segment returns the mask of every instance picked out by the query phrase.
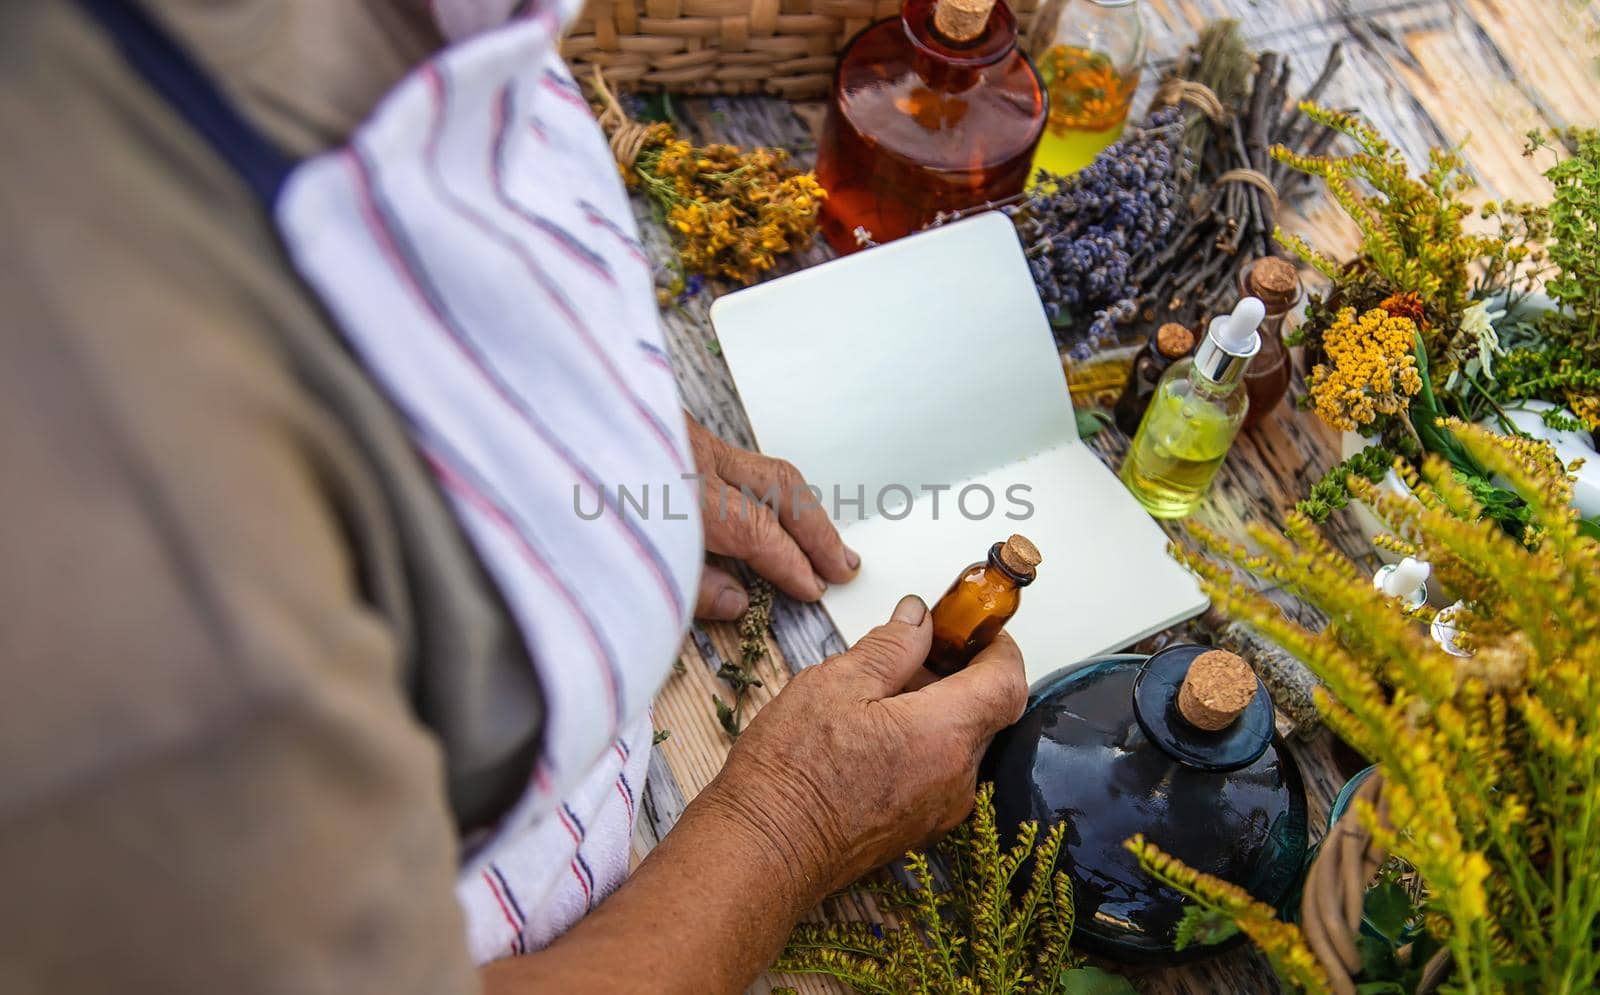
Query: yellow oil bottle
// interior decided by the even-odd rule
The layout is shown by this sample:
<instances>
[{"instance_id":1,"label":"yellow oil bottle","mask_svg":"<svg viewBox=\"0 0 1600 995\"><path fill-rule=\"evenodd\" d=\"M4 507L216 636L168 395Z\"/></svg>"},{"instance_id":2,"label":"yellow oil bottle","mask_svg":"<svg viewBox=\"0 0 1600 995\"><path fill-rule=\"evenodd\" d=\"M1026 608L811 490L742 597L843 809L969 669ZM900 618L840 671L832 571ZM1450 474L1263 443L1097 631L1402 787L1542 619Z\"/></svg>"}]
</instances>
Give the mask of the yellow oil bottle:
<instances>
[{"instance_id":1,"label":"yellow oil bottle","mask_svg":"<svg viewBox=\"0 0 1600 995\"><path fill-rule=\"evenodd\" d=\"M1250 360L1261 348L1259 328L1266 309L1258 298L1245 297L1230 315L1215 318L1193 357L1176 361L1164 374L1143 417L1121 471L1121 479L1141 505L1156 518L1173 519L1188 516L1200 505L1239 430L1248 409L1248 396L1241 379Z\"/></svg>"}]
</instances>

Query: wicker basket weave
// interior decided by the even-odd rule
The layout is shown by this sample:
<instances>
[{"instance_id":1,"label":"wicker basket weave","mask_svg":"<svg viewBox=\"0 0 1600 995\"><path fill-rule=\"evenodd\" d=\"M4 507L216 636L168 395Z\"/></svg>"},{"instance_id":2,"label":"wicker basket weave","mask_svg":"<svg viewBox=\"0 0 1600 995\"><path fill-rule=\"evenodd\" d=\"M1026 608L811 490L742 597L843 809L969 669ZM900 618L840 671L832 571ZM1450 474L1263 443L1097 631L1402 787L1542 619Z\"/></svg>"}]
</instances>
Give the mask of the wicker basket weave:
<instances>
[{"instance_id":1,"label":"wicker basket weave","mask_svg":"<svg viewBox=\"0 0 1600 995\"><path fill-rule=\"evenodd\" d=\"M1332 995L1357 995L1355 977L1363 965L1357 944L1366 889L1388 854L1361 823L1357 805L1352 803L1323 840L1305 882L1301 906L1300 926L1316 958L1327 973ZM1448 976L1451 966L1447 949L1440 949L1425 966L1415 995L1433 995ZM1383 796L1384 780L1380 771L1376 771L1362 783L1354 798L1374 806L1383 825L1388 825L1388 810Z\"/></svg>"},{"instance_id":2,"label":"wicker basket weave","mask_svg":"<svg viewBox=\"0 0 1600 995\"><path fill-rule=\"evenodd\" d=\"M577 78L586 79L597 65L618 88L718 94L761 93L797 100L819 98L827 93L838 53L855 34L872 22L899 14L900 0L589 0L561 47ZM1011 4L1024 37L1040 0L1015 0Z\"/></svg>"}]
</instances>

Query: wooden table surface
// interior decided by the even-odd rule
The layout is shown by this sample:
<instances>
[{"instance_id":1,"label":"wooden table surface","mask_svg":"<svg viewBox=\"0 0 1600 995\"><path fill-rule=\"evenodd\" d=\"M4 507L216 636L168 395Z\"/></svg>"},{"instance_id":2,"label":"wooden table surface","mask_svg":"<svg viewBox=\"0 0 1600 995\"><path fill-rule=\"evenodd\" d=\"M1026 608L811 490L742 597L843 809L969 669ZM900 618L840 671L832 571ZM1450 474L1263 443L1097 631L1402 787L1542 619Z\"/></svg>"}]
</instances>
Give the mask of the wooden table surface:
<instances>
[{"instance_id":1,"label":"wooden table surface","mask_svg":"<svg viewBox=\"0 0 1600 995\"><path fill-rule=\"evenodd\" d=\"M1162 68L1212 17L1236 16L1253 48L1281 51L1293 63L1296 93L1314 77L1332 43L1345 41L1345 63L1324 102L1358 110L1416 163L1424 160L1429 146L1462 143L1484 198L1543 199L1549 190L1539 163L1521 155L1529 129L1600 123L1600 10L1581 0L1224 0L1144 0L1151 53L1136 114ZM682 666L656 699L655 724L671 734L651 759L647 799L636 842L636 855L644 852L669 829L686 802L718 771L730 744L711 711L710 695L729 691L714 675L722 659L737 659L738 641L732 625L697 626L683 648ZM1246 521L1276 523L1337 457L1337 438L1319 422L1287 404L1235 446L1197 520L1225 534L1240 535ZM662 314L687 409L728 441L750 446L752 435L706 316L712 298L730 287L714 286ZM676 115L697 140L787 147L809 165L820 107L749 98L676 101ZM844 648L822 610L778 599L769 663L759 669L767 687L752 691L752 704L760 705L796 671ZM1153 993L1252 993L1278 990L1263 960L1248 949L1237 949L1203 964L1130 975L1142 992ZM1314 831L1320 831L1332 796L1360 761L1325 734L1291 744L1307 776ZM1351 227L1326 199L1318 197L1284 222L1336 255L1355 245ZM1352 557L1370 561L1371 551L1350 520L1341 515L1329 524L1336 542ZM786 983L809 995L849 991L827 979L774 977L759 980L752 993ZM876 915L869 900L833 899L815 915L859 920ZM669 259L666 237L641 201L635 207L655 258ZM1127 440L1108 429L1093 441L1110 466L1118 465ZM783 268L813 264L829 254L819 246ZM1316 624L1311 610L1285 598L1284 610Z\"/></svg>"}]
</instances>

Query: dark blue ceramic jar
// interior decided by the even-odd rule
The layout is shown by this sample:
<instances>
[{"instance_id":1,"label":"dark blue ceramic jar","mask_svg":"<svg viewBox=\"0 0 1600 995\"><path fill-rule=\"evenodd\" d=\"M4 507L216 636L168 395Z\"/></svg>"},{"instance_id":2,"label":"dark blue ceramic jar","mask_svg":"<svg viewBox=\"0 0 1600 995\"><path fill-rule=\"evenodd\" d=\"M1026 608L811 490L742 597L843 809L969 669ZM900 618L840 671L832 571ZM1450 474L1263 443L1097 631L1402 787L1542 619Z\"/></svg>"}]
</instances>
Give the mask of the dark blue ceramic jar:
<instances>
[{"instance_id":1,"label":"dark blue ceramic jar","mask_svg":"<svg viewBox=\"0 0 1600 995\"><path fill-rule=\"evenodd\" d=\"M1281 908L1296 891L1307 849L1307 811L1303 783L1296 764L1274 731L1271 699L1259 683L1247 706L1225 729L1209 733L1190 724L1177 709L1178 692L1190 664L1207 648L1176 645L1150 657L1117 654L1058 672L1036 684L1022 719L995 740L985 763L986 776L996 783L995 803L1000 827L1010 834L1022 820L1069 824L1058 867L1070 875L1075 891L1076 923L1074 945L1101 956L1129 963L1170 962L1215 952L1216 946L1173 951L1174 930L1183 913L1184 897L1147 876L1122 844L1136 832L1193 867L1240 886L1257 899Z\"/></svg>"}]
</instances>

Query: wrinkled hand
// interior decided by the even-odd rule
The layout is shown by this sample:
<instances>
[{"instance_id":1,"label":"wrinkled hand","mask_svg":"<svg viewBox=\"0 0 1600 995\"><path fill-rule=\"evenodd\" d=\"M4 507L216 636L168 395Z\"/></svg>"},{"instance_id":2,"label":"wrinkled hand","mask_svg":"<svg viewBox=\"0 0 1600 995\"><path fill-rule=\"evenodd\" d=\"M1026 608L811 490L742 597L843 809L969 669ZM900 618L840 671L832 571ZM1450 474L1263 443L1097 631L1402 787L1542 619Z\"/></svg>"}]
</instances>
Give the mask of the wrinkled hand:
<instances>
[{"instance_id":1,"label":"wrinkled hand","mask_svg":"<svg viewBox=\"0 0 1600 995\"><path fill-rule=\"evenodd\" d=\"M689 417L688 426L696 468L702 477L701 506L707 552L742 560L790 597L807 602L819 600L828 583L842 583L853 577L861 562L857 554L845 547L829 517L807 491L805 479L791 463L729 446ZM698 618L730 620L739 616L748 605L748 595L736 577L715 565L707 564L701 579L695 614Z\"/></svg>"},{"instance_id":2,"label":"wrinkled hand","mask_svg":"<svg viewBox=\"0 0 1600 995\"><path fill-rule=\"evenodd\" d=\"M799 893L813 901L952 829L971 810L979 761L995 733L1020 718L1028 692L1020 650L1004 632L965 669L917 690L903 691L919 672L932 643L929 611L920 599L910 595L899 603L891 620L863 637L853 648L799 674L758 713L736 743L721 773L702 795L703 804L724 808L781 854Z\"/></svg>"}]
</instances>

